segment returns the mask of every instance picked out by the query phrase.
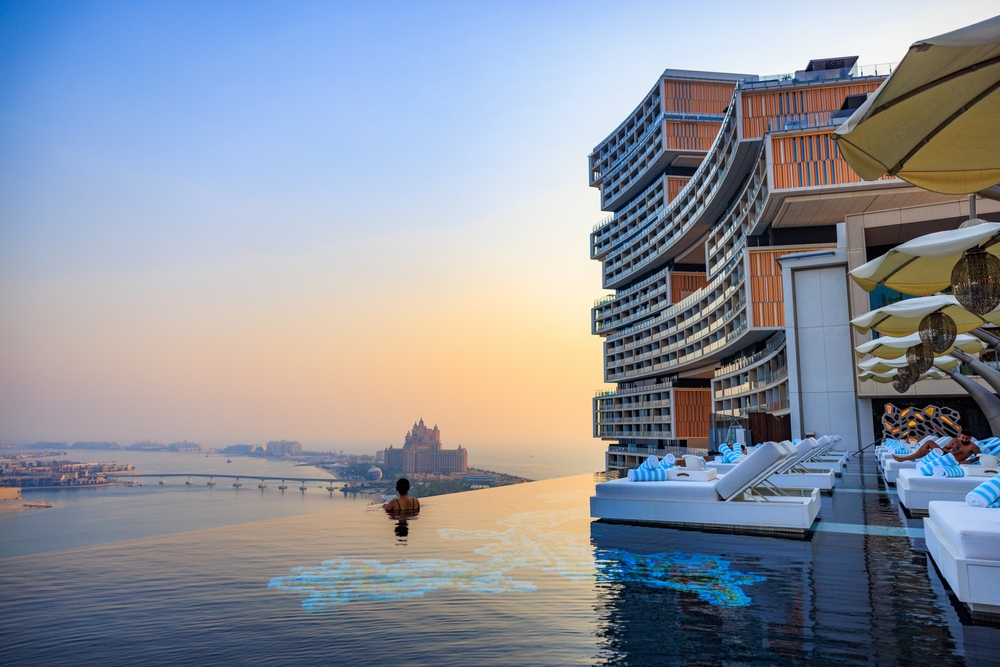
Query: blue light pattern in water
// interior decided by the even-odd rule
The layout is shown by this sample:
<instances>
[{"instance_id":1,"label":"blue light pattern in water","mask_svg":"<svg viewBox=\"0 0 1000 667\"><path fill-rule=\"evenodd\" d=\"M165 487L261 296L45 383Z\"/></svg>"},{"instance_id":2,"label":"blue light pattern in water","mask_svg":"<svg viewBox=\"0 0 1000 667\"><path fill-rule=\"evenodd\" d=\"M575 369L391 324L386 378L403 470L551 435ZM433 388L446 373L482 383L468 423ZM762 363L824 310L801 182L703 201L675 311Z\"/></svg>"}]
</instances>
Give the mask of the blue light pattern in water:
<instances>
[{"instance_id":1,"label":"blue light pattern in water","mask_svg":"<svg viewBox=\"0 0 1000 667\"><path fill-rule=\"evenodd\" d=\"M759 576L732 571L727 561L703 554L686 554L679 552L639 555L616 549L599 550L596 563L592 546L578 534L559 530L561 525L586 517L581 509L565 511L538 511L519 514L497 521L505 530L477 530L439 529L439 534L443 539L461 540L472 539L487 542L473 552L489 558L479 562L434 558L386 563L376 559L342 558L328 560L319 565L292 568L290 575L271 579L268 587L307 594L301 606L308 612L325 612L352 601L385 601L422 597L428 593L450 588L471 592L493 594L535 591L534 582L515 579L508 574L511 570L536 568L578 581L640 582L650 586L694 593L702 600L714 605L737 607L749 605L751 600L741 587L765 580Z\"/></svg>"},{"instance_id":2,"label":"blue light pattern in water","mask_svg":"<svg viewBox=\"0 0 1000 667\"><path fill-rule=\"evenodd\" d=\"M763 576L731 570L729 561L703 554L686 554L682 552L659 553L642 555L618 549L599 550L598 580L618 583L635 582L654 587L694 593L702 600L716 606L739 607L749 606L752 600L744 591L742 587L767 580Z\"/></svg>"}]
</instances>

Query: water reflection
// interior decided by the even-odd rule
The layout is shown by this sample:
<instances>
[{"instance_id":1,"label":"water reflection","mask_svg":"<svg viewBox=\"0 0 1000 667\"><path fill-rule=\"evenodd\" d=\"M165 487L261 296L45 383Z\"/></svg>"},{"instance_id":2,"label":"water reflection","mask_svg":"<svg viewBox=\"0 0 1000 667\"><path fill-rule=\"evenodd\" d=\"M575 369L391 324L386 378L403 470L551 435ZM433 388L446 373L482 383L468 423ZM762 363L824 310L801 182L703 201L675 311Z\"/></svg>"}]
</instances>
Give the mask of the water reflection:
<instances>
[{"instance_id":1,"label":"water reflection","mask_svg":"<svg viewBox=\"0 0 1000 667\"><path fill-rule=\"evenodd\" d=\"M415 511L400 511L386 510L387 518L391 521L395 521L394 532L397 538L396 542L397 546L406 546L407 538L409 535L409 521L416 521L419 517L419 510Z\"/></svg>"}]
</instances>

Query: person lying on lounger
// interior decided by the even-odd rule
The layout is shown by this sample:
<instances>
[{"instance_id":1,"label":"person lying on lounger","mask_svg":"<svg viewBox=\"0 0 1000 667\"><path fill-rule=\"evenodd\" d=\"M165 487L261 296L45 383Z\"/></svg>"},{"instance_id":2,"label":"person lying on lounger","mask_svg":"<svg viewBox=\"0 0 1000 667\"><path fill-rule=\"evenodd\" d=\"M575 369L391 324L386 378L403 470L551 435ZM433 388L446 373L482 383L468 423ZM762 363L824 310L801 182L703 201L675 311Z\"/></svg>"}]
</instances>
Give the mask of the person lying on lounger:
<instances>
[{"instance_id":1,"label":"person lying on lounger","mask_svg":"<svg viewBox=\"0 0 1000 667\"><path fill-rule=\"evenodd\" d=\"M971 441L972 436L970 431L963 429L959 437L953 439L946 445L942 447L933 440L929 440L918 448L915 452L907 456L893 455L893 459L899 462L916 460L925 456L933 449L940 449L942 454L952 453L958 463L963 463L971 457L977 456L980 452L979 447Z\"/></svg>"}]
</instances>

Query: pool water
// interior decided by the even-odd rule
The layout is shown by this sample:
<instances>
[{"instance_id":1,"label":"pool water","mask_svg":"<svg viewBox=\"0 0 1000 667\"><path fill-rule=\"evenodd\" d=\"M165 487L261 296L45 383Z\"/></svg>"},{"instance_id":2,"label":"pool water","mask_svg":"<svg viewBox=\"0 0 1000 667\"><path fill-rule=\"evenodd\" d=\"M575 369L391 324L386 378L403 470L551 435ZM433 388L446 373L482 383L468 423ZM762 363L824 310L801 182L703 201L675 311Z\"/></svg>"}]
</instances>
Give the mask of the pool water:
<instances>
[{"instance_id":1,"label":"pool water","mask_svg":"<svg viewBox=\"0 0 1000 667\"><path fill-rule=\"evenodd\" d=\"M595 522L588 517L595 476L584 475L425 499L419 517L405 521L387 516L380 508L357 507L0 560L0 655L27 664L113 663L158 664L173 662L278 664L413 665L913 664L970 665L1000 664L1000 627L973 622L950 595L925 554L921 522L904 517L892 490L882 487L870 458L853 461L831 496L824 496L819 522L809 540L721 534Z\"/></svg>"}]
</instances>

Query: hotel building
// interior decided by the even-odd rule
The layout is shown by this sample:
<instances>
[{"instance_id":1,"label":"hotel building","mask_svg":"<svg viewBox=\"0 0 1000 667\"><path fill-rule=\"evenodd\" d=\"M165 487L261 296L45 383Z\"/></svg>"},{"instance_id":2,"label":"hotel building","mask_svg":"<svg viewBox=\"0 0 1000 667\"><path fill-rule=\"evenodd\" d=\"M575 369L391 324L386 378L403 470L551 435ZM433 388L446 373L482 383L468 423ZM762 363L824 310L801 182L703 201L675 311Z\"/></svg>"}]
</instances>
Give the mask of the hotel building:
<instances>
[{"instance_id":1,"label":"hotel building","mask_svg":"<svg viewBox=\"0 0 1000 667\"><path fill-rule=\"evenodd\" d=\"M589 180L608 215L590 234L591 257L602 263L602 287L614 292L597 301L592 311L592 333L603 338L604 380L617 388L599 392L593 400L593 436L609 441L608 468L631 468L651 453L678 451L704 452L734 424L750 430L755 441L838 432L849 449L871 443L883 403L958 401L974 422L976 409L953 381L920 382L903 397L890 387L857 381L853 347L870 338L850 331L848 320L901 296L881 288L870 295L851 283L847 272L901 242L932 231L955 228L969 212L966 198L931 193L891 177L866 183L843 161L830 134L887 78L890 67L862 68L853 57L811 60L803 71L777 76L666 70L637 107L589 156ZM983 200L978 213L982 219L997 220L998 203Z\"/></svg>"}]
</instances>

